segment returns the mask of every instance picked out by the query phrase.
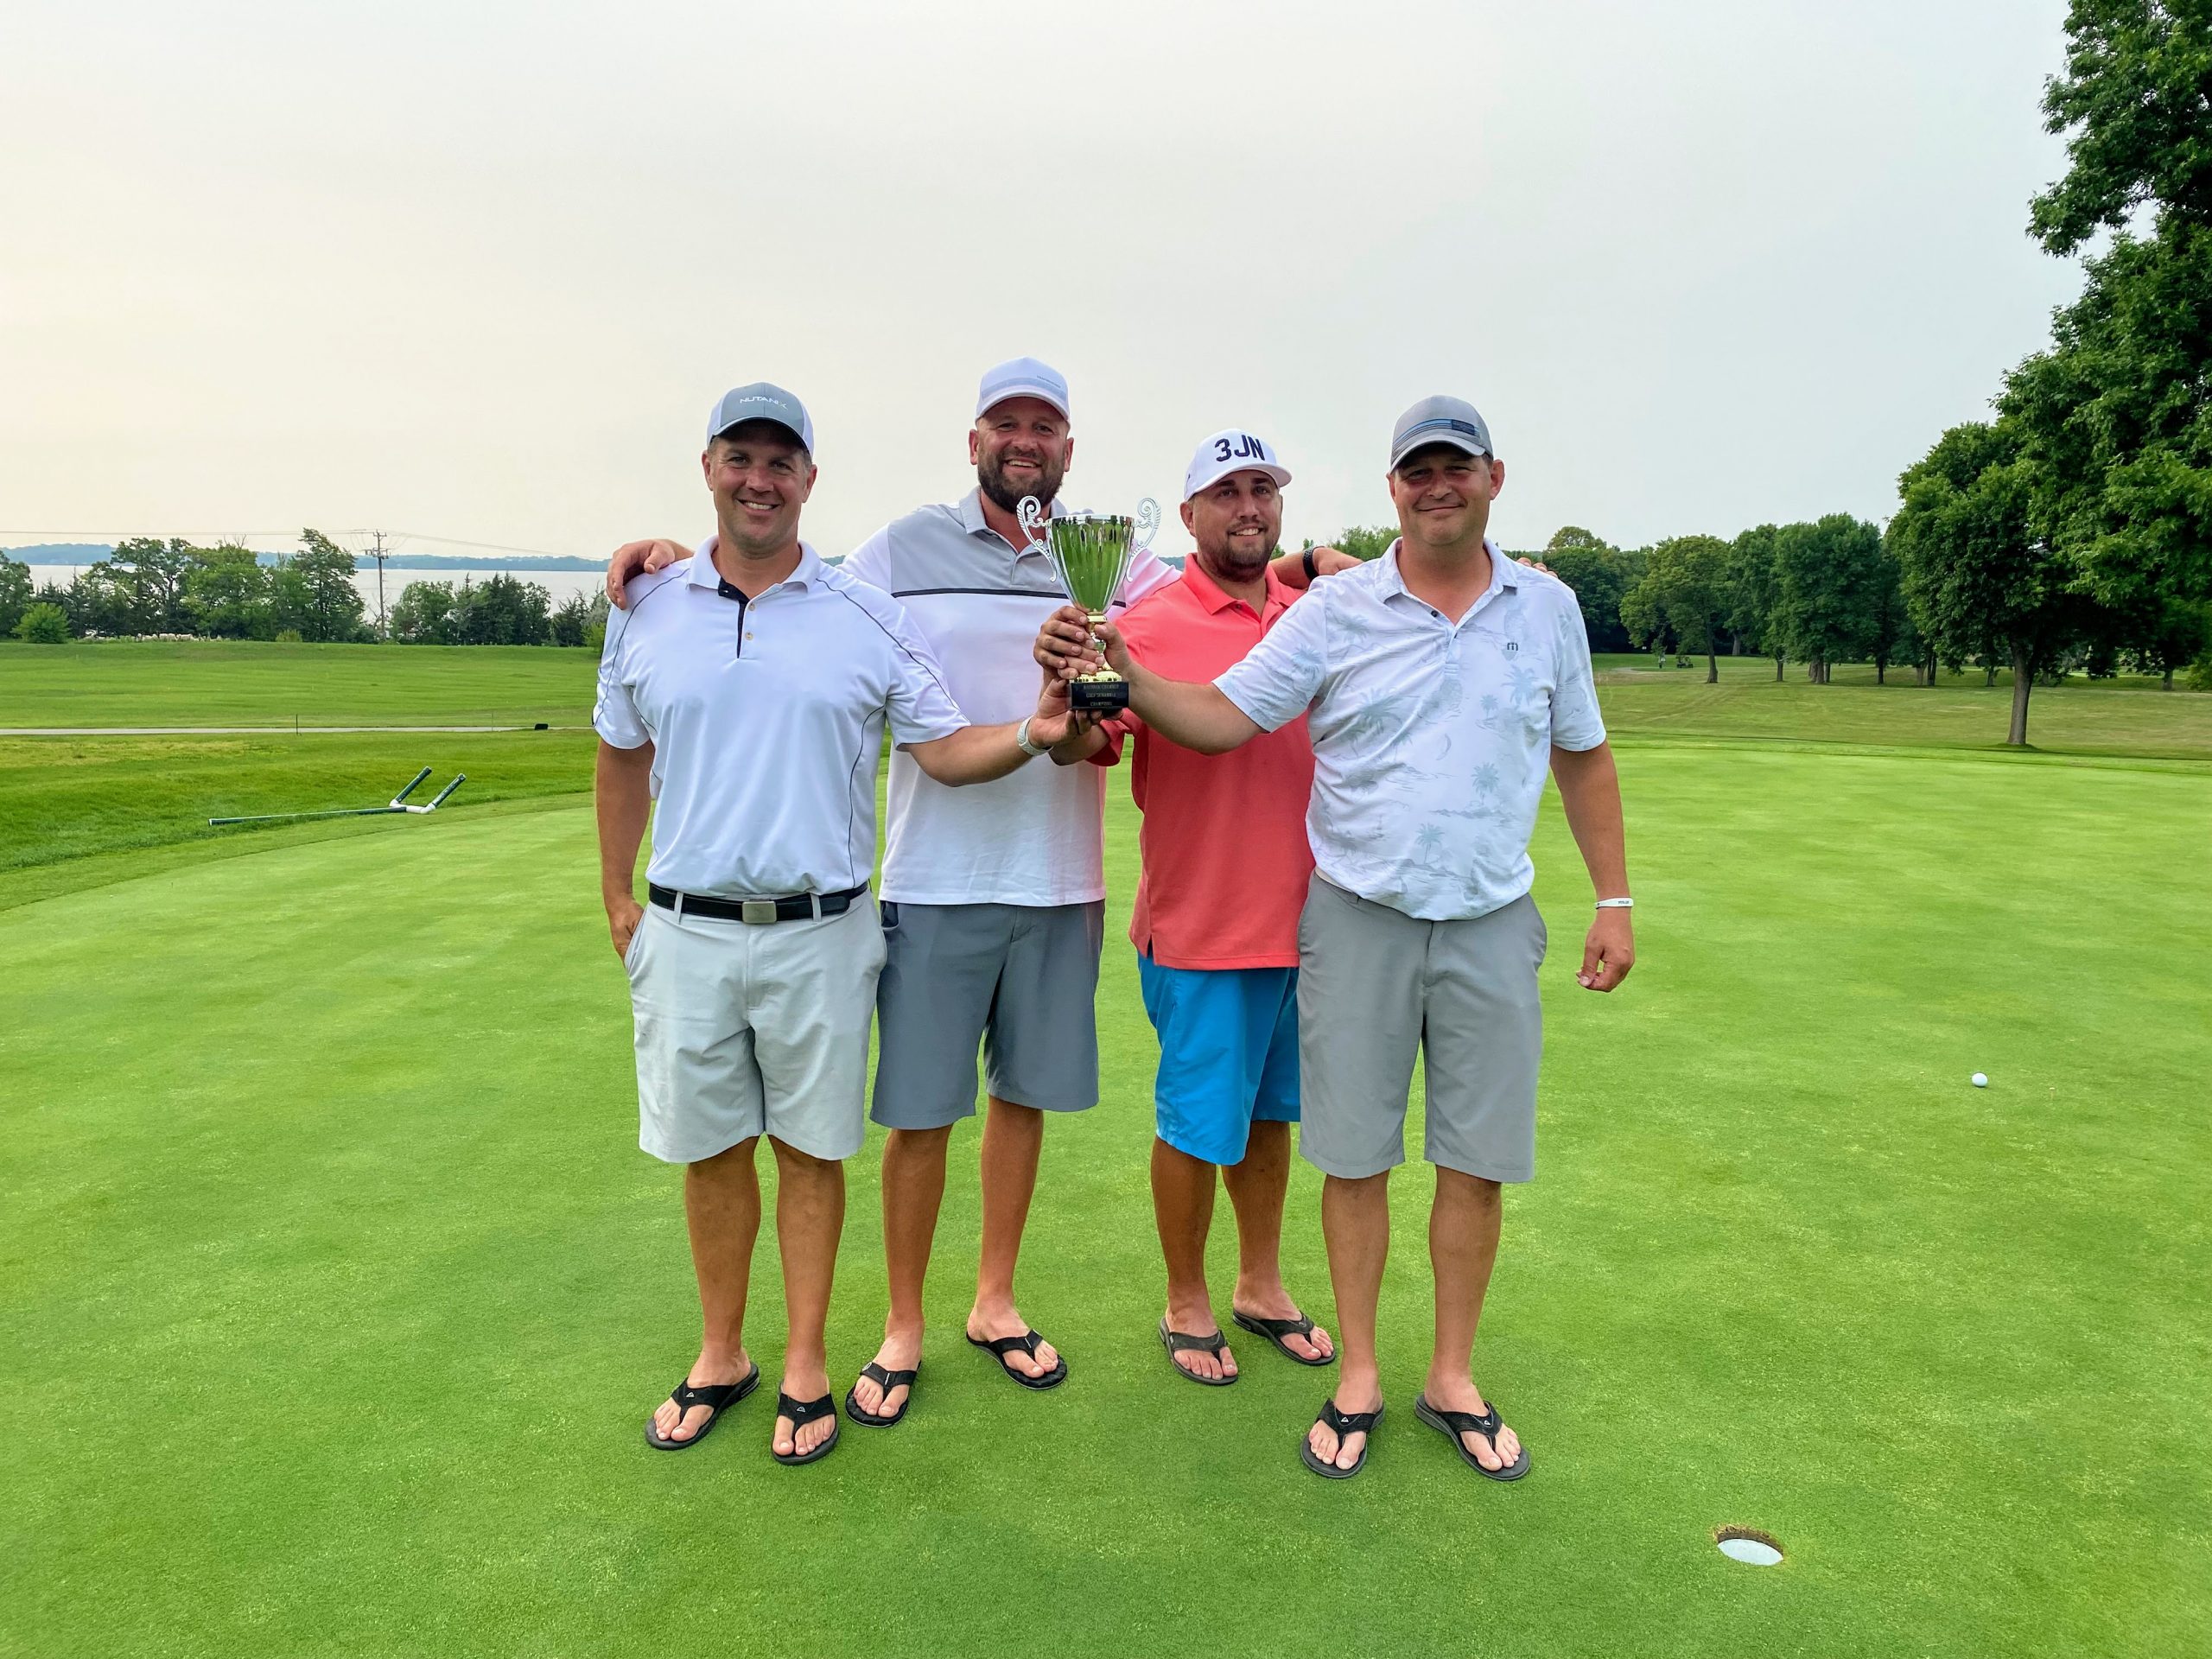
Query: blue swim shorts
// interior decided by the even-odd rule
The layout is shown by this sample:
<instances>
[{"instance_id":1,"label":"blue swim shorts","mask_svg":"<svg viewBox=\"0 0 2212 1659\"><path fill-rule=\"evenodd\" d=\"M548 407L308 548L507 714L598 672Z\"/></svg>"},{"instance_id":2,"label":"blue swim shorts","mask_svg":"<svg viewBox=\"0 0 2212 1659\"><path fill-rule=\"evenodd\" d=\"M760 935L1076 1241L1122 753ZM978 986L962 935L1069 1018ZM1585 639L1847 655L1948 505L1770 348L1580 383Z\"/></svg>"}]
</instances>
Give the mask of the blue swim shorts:
<instances>
[{"instance_id":1,"label":"blue swim shorts","mask_svg":"<svg viewBox=\"0 0 2212 1659\"><path fill-rule=\"evenodd\" d=\"M1296 968L1190 969L1160 966L1141 952L1138 959L1144 1005L1158 1034L1161 1052L1155 1085L1157 1133L1167 1144L1192 1157L1220 1166L1242 1162L1253 1121L1296 1122L1300 1117Z\"/></svg>"}]
</instances>

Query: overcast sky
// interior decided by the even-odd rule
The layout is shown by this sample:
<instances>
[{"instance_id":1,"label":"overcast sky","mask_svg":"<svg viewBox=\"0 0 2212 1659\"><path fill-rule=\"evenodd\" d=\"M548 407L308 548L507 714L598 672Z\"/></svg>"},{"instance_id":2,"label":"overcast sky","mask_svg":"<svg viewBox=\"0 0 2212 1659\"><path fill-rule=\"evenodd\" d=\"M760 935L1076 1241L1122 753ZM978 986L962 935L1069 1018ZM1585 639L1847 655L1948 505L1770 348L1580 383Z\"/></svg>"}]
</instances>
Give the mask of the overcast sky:
<instances>
[{"instance_id":1,"label":"overcast sky","mask_svg":"<svg viewBox=\"0 0 2212 1659\"><path fill-rule=\"evenodd\" d=\"M886 518L972 485L963 448L981 368L1030 352L1068 374L1076 406L1072 502L1126 511L1146 493L1171 506L1197 440L1232 423L1264 433L1291 467L1287 539L1387 519L1386 437L1403 405L1439 390L1477 402L1510 468L1494 533L1527 547L1572 521L1624 544L1841 510L1886 518L1898 474L1948 424L1974 417L2079 280L2024 236L2027 198L2063 166L2036 105L2061 55L2063 0L1865 0L1853 7L1762 0L1238 5L1114 0L1065 7L377 0L377 3L10 0L0 14L0 541L386 525L464 540L594 555L634 533L698 534L712 521L696 466L707 410L728 385L768 378L799 393L816 416L821 475L804 531L824 552L844 551Z\"/></svg>"}]
</instances>

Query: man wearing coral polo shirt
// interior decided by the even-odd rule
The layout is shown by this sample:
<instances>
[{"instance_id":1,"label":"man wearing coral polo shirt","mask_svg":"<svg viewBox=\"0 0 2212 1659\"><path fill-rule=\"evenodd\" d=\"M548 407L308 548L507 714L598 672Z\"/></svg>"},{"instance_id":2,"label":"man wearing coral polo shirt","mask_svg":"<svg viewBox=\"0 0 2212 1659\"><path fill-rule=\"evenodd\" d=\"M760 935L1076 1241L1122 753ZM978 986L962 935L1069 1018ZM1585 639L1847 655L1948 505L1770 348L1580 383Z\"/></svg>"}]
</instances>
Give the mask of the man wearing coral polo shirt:
<instances>
[{"instance_id":1,"label":"man wearing coral polo shirt","mask_svg":"<svg viewBox=\"0 0 2212 1659\"><path fill-rule=\"evenodd\" d=\"M1141 813L1141 870L1132 926L1146 1007L1161 1042L1151 1171L1156 1218L1167 1270L1167 1302L1159 1336L1179 1373L1210 1387L1234 1382L1239 1370L1216 1317L1204 1273L1217 1169L1237 1217L1240 1264L1230 1306L1233 1319L1303 1365L1326 1365L1334 1356L1331 1338L1302 1313L1281 1282L1279 1244L1291 1157L1290 1125L1298 1120L1298 923L1314 864L1304 825L1314 764L1302 718L1224 756L1204 756L1159 735L1130 711L1056 751L1055 760L1112 766L1133 736L1132 794ZM1230 429L1202 442L1186 473L1182 517L1197 545L1180 578L1133 605L1122 620L1122 635L1149 668L1172 677L1210 681L1243 658L1300 595L1270 569L1281 525L1281 491L1291 476L1262 439ZM1039 652L1050 663L1055 639L1075 645L1087 636L1079 610L1059 612ZM1325 570L1351 563L1324 549Z\"/></svg>"}]
</instances>

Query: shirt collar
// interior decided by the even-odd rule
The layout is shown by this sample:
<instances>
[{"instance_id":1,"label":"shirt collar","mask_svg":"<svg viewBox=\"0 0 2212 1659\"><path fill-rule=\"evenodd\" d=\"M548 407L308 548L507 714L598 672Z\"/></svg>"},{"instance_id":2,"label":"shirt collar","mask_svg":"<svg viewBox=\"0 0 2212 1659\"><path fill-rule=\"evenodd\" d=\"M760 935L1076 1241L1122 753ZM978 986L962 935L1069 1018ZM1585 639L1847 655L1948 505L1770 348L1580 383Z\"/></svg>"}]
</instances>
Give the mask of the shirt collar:
<instances>
[{"instance_id":1,"label":"shirt collar","mask_svg":"<svg viewBox=\"0 0 2212 1659\"><path fill-rule=\"evenodd\" d=\"M688 573L688 581L693 586L718 590L723 580L712 556L716 539L711 536L696 549ZM812 545L801 542L801 557L791 575L777 586L808 587L818 581L825 566Z\"/></svg>"},{"instance_id":2,"label":"shirt collar","mask_svg":"<svg viewBox=\"0 0 2212 1659\"><path fill-rule=\"evenodd\" d=\"M1242 601L1228 593L1205 572L1194 551L1185 558L1182 580L1209 613L1217 614ZM1265 590L1262 604L1263 614L1287 607L1291 601L1291 592L1276 575L1271 563L1263 569Z\"/></svg>"},{"instance_id":3,"label":"shirt collar","mask_svg":"<svg viewBox=\"0 0 2212 1659\"><path fill-rule=\"evenodd\" d=\"M982 491L979 486L968 493L957 505L957 511L964 531L971 536L988 532L990 529L983 512ZM1049 516L1053 518L1070 517L1070 508L1057 496L1051 504ZM1027 550L1017 547L1016 552Z\"/></svg>"},{"instance_id":4,"label":"shirt collar","mask_svg":"<svg viewBox=\"0 0 2212 1659\"><path fill-rule=\"evenodd\" d=\"M1491 558L1492 570L1489 584L1477 601L1478 605L1499 592L1517 592L1517 563L1486 537L1484 543ZM1385 595L1408 594L1399 564L1402 537L1395 539L1381 560L1384 567L1383 585Z\"/></svg>"}]
</instances>

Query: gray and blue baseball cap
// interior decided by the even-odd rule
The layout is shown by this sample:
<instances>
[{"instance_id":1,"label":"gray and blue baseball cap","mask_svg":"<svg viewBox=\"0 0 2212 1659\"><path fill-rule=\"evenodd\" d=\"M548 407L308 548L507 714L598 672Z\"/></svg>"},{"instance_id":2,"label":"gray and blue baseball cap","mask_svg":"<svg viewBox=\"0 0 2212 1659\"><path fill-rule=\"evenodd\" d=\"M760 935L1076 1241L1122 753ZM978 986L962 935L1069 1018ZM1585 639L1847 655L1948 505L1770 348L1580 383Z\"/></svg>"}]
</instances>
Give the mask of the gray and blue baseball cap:
<instances>
[{"instance_id":1,"label":"gray and blue baseball cap","mask_svg":"<svg viewBox=\"0 0 2212 1659\"><path fill-rule=\"evenodd\" d=\"M1462 399L1440 395L1421 399L1399 417L1392 435L1389 466L1394 471L1409 454L1425 446L1438 443L1447 444L1471 455L1491 458L1494 453L1486 423L1474 406Z\"/></svg>"},{"instance_id":2,"label":"gray and blue baseball cap","mask_svg":"<svg viewBox=\"0 0 2212 1659\"><path fill-rule=\"evenodd\" d=\"M758 382L730 390L716 403L709 420L709 442L747 421L767 421L785 428L811 456L816 441L810 418L803 404L793 394L771 383Z\"/></svg>"},{"instance_id":3,"label":"gray and blue baseball cap","mask_svg":"<svg viewBox=\"0 0 2212 1659\"><path fill-rule=\"evenodd\" d=\"M981 380L975 418L979 419L995 405L1015 397L1030 397L1043 400L1065 418L1072 420L1067 382L1059 372L1034 357L1020 357L997 365L986 371Z\"/></svg>"}]
</instances>

